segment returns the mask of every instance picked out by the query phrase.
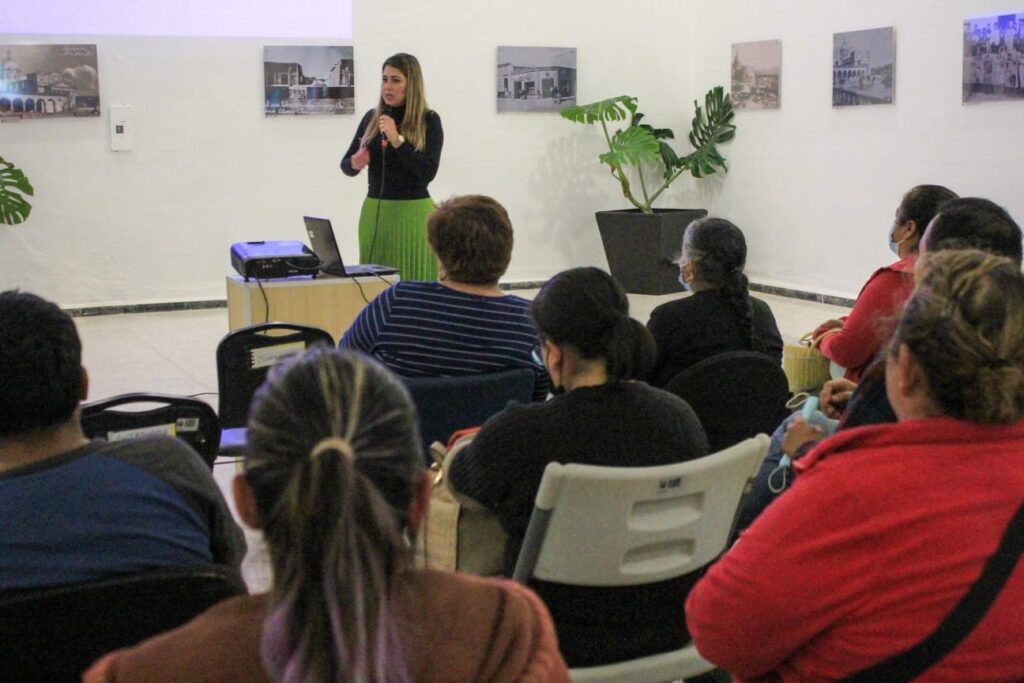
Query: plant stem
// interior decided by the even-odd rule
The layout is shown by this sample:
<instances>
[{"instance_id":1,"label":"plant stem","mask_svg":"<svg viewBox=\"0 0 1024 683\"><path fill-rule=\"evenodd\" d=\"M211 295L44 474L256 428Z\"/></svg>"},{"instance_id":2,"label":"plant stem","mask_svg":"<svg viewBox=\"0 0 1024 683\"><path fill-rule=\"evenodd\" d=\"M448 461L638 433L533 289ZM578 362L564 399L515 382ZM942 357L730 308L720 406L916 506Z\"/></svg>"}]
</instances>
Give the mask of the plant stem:
<instances>
[{"instance_id":1,"label":"plant stem","mask_svg":"<svg viewBox=\"0 0 1024 683\"><path fill-rule=\"evenodd\" d=\"M643 170L641 166L637 166L637 170L644 199L644 205L639 208L645 213L651 213L651 199L648 195Z\"/></svg>"},{"instance_id":2,"label":"plant stem","mask_svg":"<svg viewBox=\"0 0 1024 683\"><path fill-rule=\"evenodd\" d=\"M649 213L649 206L646 210L633 196L631 190L629 181L623 169L618 165L609 163L612 175L619 181L624 197L635 207L646 213ZM601 126L610 152L614 151L609 133L604 119L600 119Z\"/></svg>"}]
</instances>

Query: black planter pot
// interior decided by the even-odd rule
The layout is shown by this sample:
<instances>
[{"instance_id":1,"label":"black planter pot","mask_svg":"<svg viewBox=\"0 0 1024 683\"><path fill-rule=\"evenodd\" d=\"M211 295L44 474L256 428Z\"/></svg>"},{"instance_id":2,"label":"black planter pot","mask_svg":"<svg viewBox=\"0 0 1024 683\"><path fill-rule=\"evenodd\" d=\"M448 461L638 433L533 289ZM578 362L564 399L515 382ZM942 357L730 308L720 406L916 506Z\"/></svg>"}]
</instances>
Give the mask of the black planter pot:
<instances>
[{"instance_id":1,"label":"black planter pot","mask_svg":"<svg viewBox=\"0 0 1024 683\"><path fill-rule=\"evenodd\" d=\"M611 274L629 293L657 295L678 292L682 289L678 282L679 269L673 260L679 255L683 233L690 222L708 215L704 209L655 209L653 214L645 214L636 209L595 212Z\"/></svg>"}]
</instances>

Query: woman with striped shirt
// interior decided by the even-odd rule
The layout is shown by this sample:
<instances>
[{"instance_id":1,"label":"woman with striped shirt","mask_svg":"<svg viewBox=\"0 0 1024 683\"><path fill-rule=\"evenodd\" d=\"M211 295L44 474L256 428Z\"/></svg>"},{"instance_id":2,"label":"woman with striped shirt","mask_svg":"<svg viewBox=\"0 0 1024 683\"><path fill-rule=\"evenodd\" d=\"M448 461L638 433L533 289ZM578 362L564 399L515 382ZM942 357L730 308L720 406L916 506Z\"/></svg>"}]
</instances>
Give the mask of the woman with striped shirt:
<instances>
[{"instance_id":1,"label":"woman with striped shirt","mask_svg":"<svg viewBox=\"0 0 1024 683\"><path fill-rule=\"evenodd\" d=\"M513 231L506 210L493 198L469 194L442 202L428 220L428 242L438 261L438 280L433 282L403 281L380 294L360 313L338 346L368 353L400 375L408 377L483 374L528 366L536 372L534 400L544 400L550 388L546 371L535 359L539 341L529 314L528 300L504 293L497 285L511 258Z\"/></svg>"}]
</instances>

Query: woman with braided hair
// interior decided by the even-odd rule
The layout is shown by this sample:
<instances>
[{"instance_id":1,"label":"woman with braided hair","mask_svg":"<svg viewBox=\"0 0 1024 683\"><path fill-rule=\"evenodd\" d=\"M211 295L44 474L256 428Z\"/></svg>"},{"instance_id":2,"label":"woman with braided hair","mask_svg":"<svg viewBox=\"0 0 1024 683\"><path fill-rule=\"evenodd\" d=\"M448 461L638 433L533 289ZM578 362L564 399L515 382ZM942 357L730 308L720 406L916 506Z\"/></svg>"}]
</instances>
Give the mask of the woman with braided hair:
<instances>
[{"instance_id":1,"label":"woman with braided hair","mask_svg":"<svg viewBox=\"0 0 1024 683\"><path fill-rule=\"evenodd\" d=\"M646 376L654 355L654 344L643 324L630 317L626 293L610 275L597 268L576 268L559 273L546 283L531 304L531 312L541 340L541 353L557 396L543 403L512 404L485 423L471 444L456 455L449 468L449 486L496 513L508 537L505 572L510 576L524 538L545 467L552 462L629 467L663 465L701 457L709 451L707 436L690 406L680 398L636 380ZM692 574L645 586L604 588L576 587L540 581L530 582L552 612L562 652L571 667L599 665L677 649L688 641L683 613L678 607L697 578Z\"/></svg>"},{"instance_id":2,"label":"woman with braided hair","mask_svg":"<svg viewBox=\"0 0 1024 683\"><path fill-rule=\"evenodd\" d=\"M238 513L247 524L264 532L273 570L274 586L269 594L233 598L216 606L183 627L100 660L83 678L88 683L109 681L343 683L408 683L504 681L569 683L548 612L532 592L514 582L413 568L411 538L426 513L431 488L424 468L414 410L403 385L381 365L359 353L317 348L278 367L256 396L249 422L245 471L233 481Z\"/></svg>"},{"instance_id":3,"label":"woman with braided hair","mask_svg":"<svg viewBox=\"0 0 1024 683\"><path fill-rule=\"evenodd\" d=\"M694 295L657 306L652 313L648 325L657 345L657 358L649 380L653 386L664 387L680 372L702 360L724 352L749 350L763 353L781 362L783 343L774 318L766 303L749 296L748 281L743 271L747 252L744 236L737 226L725 219L709 217L693 221L685 230L679 263L681 284Z\"/></svg>"},{"instance_id":4,"label":"woman with braided hair","mask_svg":"<svg viewBox=\"0 0 1024 683\"><path fill-rule=\"evenodd\" d=\"M1015 261L972 249L928 252L920 279L901 316L885 357L885 389L899 422L846 429L819 443L793 466L801 472L791 488L769 506L691 592L685 609L700 654L742 681L836 681L860 672L859 681L1024 681L1024 563L1007 552L996 562L997 551L1019 545L1024 496L1024 276ZM956 607L969 594L970 610Z\"/></svg>"}]
</instances>

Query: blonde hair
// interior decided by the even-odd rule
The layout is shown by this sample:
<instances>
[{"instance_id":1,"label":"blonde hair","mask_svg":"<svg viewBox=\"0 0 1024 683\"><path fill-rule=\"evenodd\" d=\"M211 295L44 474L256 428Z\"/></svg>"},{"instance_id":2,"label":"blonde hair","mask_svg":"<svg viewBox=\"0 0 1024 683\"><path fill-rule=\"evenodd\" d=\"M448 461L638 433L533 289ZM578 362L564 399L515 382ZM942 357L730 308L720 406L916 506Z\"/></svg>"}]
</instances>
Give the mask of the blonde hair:
<instances>
[{"instance_id":1,"label":"blonde hair","mask_svg":"<svg viewBox=\"0 0 1024 683\"><path fill-rule=\"evenodd\" d=\"M951 250L927 254L923 277L905 307L892 341L891 353L905 343L927 376L930 395L946 415L980 423L1003 424L1015 422L1024 416L1024 275L1012 260L976 250Z\"/></svg>"},{"instance_id":2,"label":"blonde hair","mask_svg":"<svg viewBox=\"0 0 1024 683\"><path fill-rule=\"evenodd\" d=\"M385 67L390 66L401 72L406 79L405 104L405 115L399 127L400 132L416 151L423 151L426 144L426 130L425 115L429 108L426 100L424 82L421 68L417 59L412 54L398 53L388 58L382 65L382 72ZM366 146L380 134L379 122L385 103L381 94L374 112L361 138L362 145Z\"/></svg>"},{"instance_id":3,"label":"blonde hair","mask_svg":"<svg viewBox=\"0 0 1024 683\"><path fill-rule=\"evenodd\" d=\"M382 683L410 683L402 633L408 628L399 622L394 596L412 563L411 550L403 532L411 499L422 474L420 442L413 407L406 391L392 374L365 355L320 347L278 365L256 395L248 425L249 450L245 459L245 478L252 489L271 558L274 582L261 642L262 662L273 680Z\"/></svg>"}]
</instances>

